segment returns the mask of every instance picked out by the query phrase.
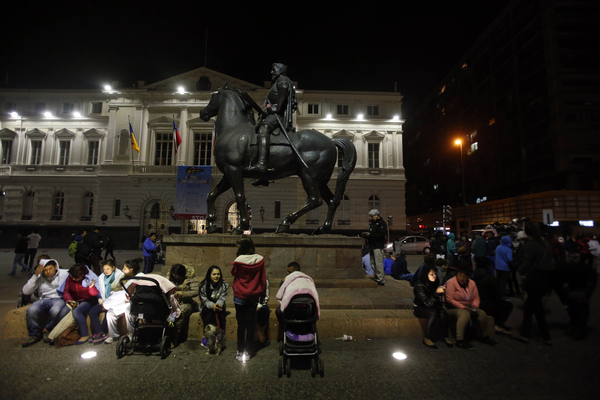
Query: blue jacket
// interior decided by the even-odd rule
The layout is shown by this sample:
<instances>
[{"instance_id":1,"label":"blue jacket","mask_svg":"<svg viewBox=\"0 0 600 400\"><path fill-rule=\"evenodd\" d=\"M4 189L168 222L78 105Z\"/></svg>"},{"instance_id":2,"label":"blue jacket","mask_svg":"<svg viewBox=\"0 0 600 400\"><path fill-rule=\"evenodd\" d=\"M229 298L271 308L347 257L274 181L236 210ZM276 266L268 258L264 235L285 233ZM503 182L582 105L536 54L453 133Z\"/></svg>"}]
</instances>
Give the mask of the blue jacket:
<instances>
[{"instance_id":1,"label":"blue jacket","mask_svg":"<svg viewBox=\"0 0 600 400\"><path fill-rule=\"evenodd\" d=\"M446 244L446 252L448 255L456 253L457 250L454 239L455 239L455 235L454 233L450 233L448 236L448 240Z\"/></svg>"},{"instance_id":2,"label":"blue jacket","mask_svg":"<svg viewBox=\"0 0 600 400\"><path fill-rule=\"evenodd\" d=\"M150 240L150 238L147 238L144 243L143 246L143 253L144 257L149 257L156 253L156 251L157 247L155 243Z\"/></svg>"},{"instance_id":3,"label":"blue jacket","mask_svg":"<svg viewBox=\"0 0 600 400\"><path fill-rule=\"evenodd\" d=\"M504 236L501 238L500 245L496 247L495 262L495 269L502 271L510 271L508 263L513 260L512 253L511 244L511 240L509 236Z\"/></svg>"}]
</instances>

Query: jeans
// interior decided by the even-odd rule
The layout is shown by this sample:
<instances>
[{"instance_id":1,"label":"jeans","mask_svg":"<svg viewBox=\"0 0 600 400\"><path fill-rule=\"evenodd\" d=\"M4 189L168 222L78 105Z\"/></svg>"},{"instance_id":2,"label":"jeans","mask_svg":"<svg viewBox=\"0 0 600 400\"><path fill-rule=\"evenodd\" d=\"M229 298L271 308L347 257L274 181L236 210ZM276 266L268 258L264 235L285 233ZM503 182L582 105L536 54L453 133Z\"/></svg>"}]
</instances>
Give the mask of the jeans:
<instances>
[{"instance_id":1,"label":"jeans","mask_svg":"<svg viewBox=\"0 0 600 400\"><path fill-rule=\"evenodd\" d=\"M256 313L257 301L248 301L243 305L235 304L236 312L236 319L238 323L237 335L238 351L241 352L246 351L250 353L254 351L254 340Z\"/></svg>"},{"instance_id":2,"label":"jeans","mask_svg":"<svg viewBox=\"0 0 600 400\"><path fill-rule=\"evenodd\" d=\"M44 299L34 302L27 310L26 318L28 331L30 336L37 336L41 334L41 329L39 322L40 317L47 314L48 316L48 322L44 328L46 331L50 332L59 321L70 311L68 307L65 306L65 300L58 298L56 299Z\"/></svg>"},{"instance_id":3,"label":"jeans","mask_svg":"<svg viewBox=\"0 0 600 400\"><path fill-rule=\"evenodd\" d=\"M94 333L99 333L103 331L101 323L99 319L99 315L102 311L102 306L98 302L96 298L93 298L79 303L79 304L73 311L72 315L79 329L80 334L82 337L89 336L86 317L89 313L90 322Z\"/></svg>"},{"instance_id":4,"label":"jeans","mask_svg":"<svg viewBox=\"0 0 600 400\"><path fill-rule=\"evenodd\" d=\"M37 252L37 248L28 248L27 251L25 258L25 263L28 264L30 270L32 268L35 257Z\"/></svg>"},{"instance_id":5,"label":"jeans","mask_svg":"<svg viewBox=\"0 0 600 400\"><path fill-rule=\"evenodd\" d=\"M28 266L24 263L23 262L23 258L25 257L25 253L15 253L11 274L15 274L17 269L17 266L20 265L23 269L27 270Z\"/></svg>"},{"instance_id":6,"label":"jeans","mask_svg":"<svg viewBox=\"0 0 600 400\"><path fill-rule=\"evenodd\" d=\"M153 272L154 266L154 261L152 256L146 257L145 255L144 260L144 274L148 274Z\"/></svg>"},{"instance_id":7,"label":"jeans","mask_svg":"<svg viewBox=\"0 0 600 400\"><path fill-rule=\"evenodd\" d=\"M204 307L201 310L201 317L203 322L203 326L205 327L210 324L217 326L218 325L219 323L221 331L226 329L226 322L225 315L226 310L225 306L222 310L223 311L215 312L212 308ZM217 317L218 319L218 324L217 323Z\"/></svg>"}]
</instances>

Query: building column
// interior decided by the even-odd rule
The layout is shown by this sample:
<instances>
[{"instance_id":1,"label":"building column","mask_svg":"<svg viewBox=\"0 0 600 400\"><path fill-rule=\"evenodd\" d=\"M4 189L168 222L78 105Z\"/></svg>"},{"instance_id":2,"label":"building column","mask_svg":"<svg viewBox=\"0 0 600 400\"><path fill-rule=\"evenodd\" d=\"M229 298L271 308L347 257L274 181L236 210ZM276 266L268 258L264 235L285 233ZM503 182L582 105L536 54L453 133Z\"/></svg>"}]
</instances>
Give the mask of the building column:
<instances>
[{"instance_id":1,"label":"building column","mask_svg":"<svg viewBox=\"0 0 600 400\"><path fill-rule=\"evenodd\" d=\"M355 136L355 141L357 156L357 160L356 167L363 167L365 166L364 161L364 147L365 149L364 139L361 133L362 132L356 131Z\"/></svg>"},{"instance_id":2,"label":"building column","mask_svg":"<svg viewBox=\"0 0 600 400\"><path fill-rule=\"evenodd\" d=\"M394 151L396 155L395 160L396 158L396 165L394 165L398 168L404 168L403 163L402 139L402 131L396 131L394 134L395 138L394 143Z\"/></svg>"},{"instance_id":3,"label":"building column","mask_svg":"<svg viewBox=\"0 0 600 400\"><path fill-rule=\"evenodd\" d=\"M138 144L140 148L139 163L137 164L144 165L148 165L148 152L150 148L149 140L148 120L149 122L149 107L146 103L142 107L142 116L141 121L139 138L136 137Z\"/></svg>"},{"instance_id":4,"label":"building column","mask_svg":"<svg viewBox=\"0 0 600 400\"><path fill-rule=\"evenodd\" d=\"M105 154L104 160L103 164L113 164L113 160L115 152L115 147L117 143L116 139L117 133L117 112L119 108L118 106L109 104L109 112L108 131L106 139Z\"/></svg>"},{"instance_id":5,"label":"building column","mask_svg":"<svg viewBox=\"0 0 600 400\"><path fill-rule=\"evenodd\" d=\"M180 117L178 128L182 141L177 152L177 156L176 165L186 165L186 155L190 146L189 145L189 139L187 123L188 119L188 106L181 106Z\"/></svg>"}]
</instances>

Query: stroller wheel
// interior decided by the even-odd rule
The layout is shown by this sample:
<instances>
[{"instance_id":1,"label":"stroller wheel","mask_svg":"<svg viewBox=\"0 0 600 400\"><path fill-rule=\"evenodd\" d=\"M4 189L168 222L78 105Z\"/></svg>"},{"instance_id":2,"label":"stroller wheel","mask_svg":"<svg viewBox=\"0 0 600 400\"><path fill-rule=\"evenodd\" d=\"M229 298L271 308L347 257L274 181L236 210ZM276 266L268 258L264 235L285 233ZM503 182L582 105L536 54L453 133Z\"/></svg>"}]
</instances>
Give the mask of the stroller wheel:
<instances>
[{"instance_id":1,"label":"stroller wheel","mask_svg":"<svg viewBox=\"0 0 600 400\"><path fill-rule=\"evenodd\" d=\"M170 340L168 336L164 336L161 341L160 344L160 353L161 359L164 359L169 355L170 351L171 344Z\"/></svg>"},{"instance_id":2,"label":"stroller wheel","mask_svg":"<svg viewBox=\"0 0 600 400\"><path fill-rule=\"evenodd\" d=\"M278 361L278 378L281 378L283 375L283 361L284 360L280 359Z\"/></svg>"},{"instance_id":3,"label":"stroller wheel","mask_svg":"<svg viewBox=\"0 0 600 400\"><path fill-rule=\"evenodd\" d=\"M318 367L319 373L321 377L324 377L324 364L322 360L320 358L318 361Z\"/></svg>"},{"instance_id":4,"label":"stroller wheel","mask_svg":"<svg viewBox=\"0 0 600 400\"><path fill-rule=\"evenodd\" d=\"M291 359L289 358L287 358L286 365L286 374L289 379L291 376Z\"/></svg>"},{"instance_id":5,"label":"stroller wheel","mask_svg":"<svg viewBox=\"0 0 600 400\"><path fill-rule=\"evenodd\" d=\"M119 359L123 357L127 351L127 345L129 344L130 340L129 336L126 335L119 338L116 348L116 355Z\"/></svg>"},{"instance_id":6,"label":"stroller wheel","mask_svg":"<svg viewBox=\"0 0 600 400\"><path fill-rule=\"evenodd\" d=\"M317 373L317 363L315 359L316 358L311 358L311 377L315 377Z\"/></svg>"},{"instance_id":7,"label":"stroller wheel","mask_svg":"<svg viewBox=\"0 0 600 400\"><path fill-rule=\"evenodd\" d=\"M284 352L284 345L283 341L279 343L279 355L282 356L283 356Z\"/></svg>"}]
</instances>

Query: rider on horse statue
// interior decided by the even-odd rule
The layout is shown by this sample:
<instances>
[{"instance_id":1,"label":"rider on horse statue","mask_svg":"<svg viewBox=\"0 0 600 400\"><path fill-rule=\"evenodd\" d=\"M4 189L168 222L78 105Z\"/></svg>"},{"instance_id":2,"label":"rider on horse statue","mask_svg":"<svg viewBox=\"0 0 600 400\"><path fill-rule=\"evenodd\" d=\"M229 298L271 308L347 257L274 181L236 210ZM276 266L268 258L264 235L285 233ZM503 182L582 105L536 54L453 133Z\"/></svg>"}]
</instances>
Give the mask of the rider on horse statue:
<instances>
[{"instance_id":1,"label":"rider on horse statue","mask_svg":"<svg viewBox=\"0 0 600 400\"><path fill-rule=\"evenodd\" d=\"M266 164L269 156L270 135L275 132L284 129L286 132L295 131L292 125L292 115L297 109L297 98L293 83L287 75L287 67L280 63L273 63L271 71L272 85L266 99L266 106L264 110L263 119L259 122L258 127L257 146L258 144L258 159L257 163L247 168L250 171L257 171L263 173L267 173L267 168Z\"/></svg>"}]
</instances>

